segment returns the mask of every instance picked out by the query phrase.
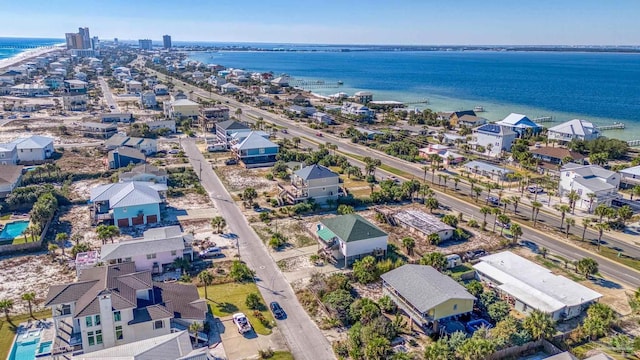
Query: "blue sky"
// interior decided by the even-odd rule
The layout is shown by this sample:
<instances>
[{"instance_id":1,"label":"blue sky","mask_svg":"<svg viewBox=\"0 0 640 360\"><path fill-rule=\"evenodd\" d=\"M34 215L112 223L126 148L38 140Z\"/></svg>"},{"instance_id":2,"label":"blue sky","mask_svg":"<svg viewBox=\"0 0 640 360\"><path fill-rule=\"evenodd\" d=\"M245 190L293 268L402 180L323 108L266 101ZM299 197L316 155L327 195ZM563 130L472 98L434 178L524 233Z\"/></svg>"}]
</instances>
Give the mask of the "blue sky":
<instances>
[{"instance_id":1,"label":"blue sky","mask_svg":"<svg viewBox=\"0 0 640 360\"><path fill-rule=\"evenodd\" d=\"M158 41L163 34L170 34L175 41L265 42L288 43L372 44L489 44L640 45L640 24L636 21L640 10L639 0L516 0L436 0L313 0L208 0L103 0L99 2L88 0L16 0L3 3L0 36L27 37L64 37L65 32L77 31L78 26L88 26L92 35L105 39L116 37L123 39L151 38Z\"/></svg>"}]
</instances>

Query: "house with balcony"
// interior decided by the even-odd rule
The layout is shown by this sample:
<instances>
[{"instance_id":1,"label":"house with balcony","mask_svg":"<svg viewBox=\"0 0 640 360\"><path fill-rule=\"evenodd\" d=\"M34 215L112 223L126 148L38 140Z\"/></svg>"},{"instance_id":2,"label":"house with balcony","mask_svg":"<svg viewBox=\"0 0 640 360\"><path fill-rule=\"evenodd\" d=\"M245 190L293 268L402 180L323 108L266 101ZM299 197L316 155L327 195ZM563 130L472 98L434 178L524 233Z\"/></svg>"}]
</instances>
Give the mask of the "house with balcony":
<instances>
[{"instance_id":1,"label":"house with balcony","mask_svg":"<svg viewBox=\"0 0 640 360\"><path fill-rule=\"evenodd\" d=\"M86 111L89 101L88 94L76 93L66 93L62 95L63 101L63 108L68 111Z\"/></svg>"},{"instance_id":2,"label":"house with balcony","mask_svg":"<svg viewBox=\"0 0 640 360\"><path fill-rule=\"evenodd\" d=\"M90 122L80 123L79 127L82 134L85 137L104 139L110 138L112 136L116 134L118 130L116 125L112 123Z\"/></svg>"},{"instance_id":3,"label":"house with balcony","mask_svg":"<svg viewBox=\"0 0 640 360\"><path fill-rule=\"evenodd\" d=\"M220 142L227 144L231 142L233 133L239 133L244 132L249 133L252 131L250 127L243 123L233 120L229 120L227 121L219 122L215 123L216 134Z\"/></svg>"},{"instance_id":4,"label":"house with balcony","mask_svg":"<svg viewBox=\"0 0 640 360\"><path fill-rule=\"evenodd\" d=\"M574 119L552 127L548 129L547 134L548 139L551 140L556 141L561 144L566 144L575 139L585 141L593 140L601 136L600 130L592 123L588 121L579 119Z\"/></svg>"},{"instance_id":5,"label":"house with balcony","mask_svg":"<svg viewBox=\"0 0 640 360\"><path fill-rule=\"evenodd\" d=\"M157 139L135 137L131 137L121 134L115 134L103 143L106 150L113 150L119 147L127 147L136 149L141 151L144 155L149 155L153 154L157 152Z\"/></svg>"},{"instance_id":6,"label":"house with balcony","mask_svg":"<svg viewBox=\"0 0 640 360\"><path fill-rule=\"evenodd\" d=\"M150 182L162 184L167 184L167 171L159 168L153 165L146 163L142 163L132 168L130 171L119 174L119 182L128 182L137 181Z\"/></svg>"},{"instance_id":7,"label":"house with balcony","mask_svg":"<svg viewBox=\"0 0 640 360\"><path fill-rule=\"evenodd\" d=\"M457 127L461 126L460 121L460 119L464 116L469 116L476 117L476 115L475 111L471 110L463 110L461 111L455 111L447 114L448 116L449 123L453 126L457 126Z\"/></svg>"},{"instance_id":8,"label":"house with balcony","mask_svg":"<svg viewBox=\"0 0 640 360\"><path fill-rule=\"evenodd\" d=\"M166 185L146 182L135 182L123 182L101 185L91 189L90 204L90 212L92 223L96 224L104 222L111 223L119 227L124 227L147 224L154 224L161 221L160 212L160 206L163 202L161 194L167 191Z\"/></svg>"},{"instance_id":9,"label":"house with balcony","mask_svg":"<svg viewBox=\"0 0 640 360\"><path fill-rule=\"evenodd\" d=\"M65 92L71 94L86 94L88 86L87 82L80 80L70 79L68 80L64 80L64 84Z\"/></svg>"},{"instance_id":10,"label":"house with balcony","mask_svg":"<svg viewBox=\"0 0 640 360\"><path fill-rule=\"evenodd\" d=\"M150 121L143 123L148 126L150 131L156 131L164 129L168 130L168 132L172 134L177 132L176 131L176 124L175 120L152 120L154 121Z\"/></svg>"},{"instance_id":11,"label":"house with balcony","mask_svg":"<svg viewBox=\"0 0 640 360\"><path fill-rule=\"evenodd\" d=\"M193 120L197 119L199 112L199 104L186 98L182 99L183 98L170 101L165 101L163 104L164 108L164 112L167 117L171 119L189 118Z\"/></svg>"},{"instance_id":12,"label":"house with balcony","mask_svg":"<svg viewBox=\"0 0 640 360\"><path fill-rule=\"evenodd\" d=\"M152 91L145 91L140 93L140 105L142 109L144 109L155 108L157 105L156 94Z\"/></svg>"},{"instance_id":13,"label":"house with balcony","mask_svg":"<svg viewBox=\"0 0 640 360\"><path fill-rule=\"evenodd\" d=\"M224 122L229 120L229 107L222 105L212 107L204 108L200 109L200 114L199 118L200 126L203 131L216 132L216 124L220 122Z\"/></svg>"},{"instance_id":14,"label":"house with balcony","mask_svg":"<svg viewBox=\"0 0 640 360\"><path fill-rule=\"evenodd\" d=\"M279 151L279 145L272 142L268 139L264 137L258 132L250 132L242 141L231 146L231 149L237 158L245 167L250 168L267 166L271 166L276 162Z\"/></svg>"},{"instance_id":15,"label":"house with balcony","mask_svg":"<svg viewBox=\"0 0 640 360\"><path fill-rule=\"evenodd\" d=\"M386 254L388 238L388 234L383 231L359 215L355 214L349 214L347 215L340 215L335 217L323 219L317 225L316 234L322 247L321 252L327 256L330 261L338 265L347 267L352 265L355 261L370 255L379 258L384 258Z\"/></svg>"},{"instance_id":16,"label":"house with balcony","mask_svg":"<svg viewBox=\"0 0 640 360\"><path fill-rule=\"evenodd\" d=\"M17 147L15 142L8 143L0 143L0 165L14 165L18 163L18 154Z\"/></svg>"},{"instance_id":17,"label":"house with balcony","mask_svg":"<svg viewBox=\"0 0 640 360\"><path fill-rule=\"evenodd\" d=\"M537 134L542 130L542 126L536 123L531 120L526 116L521 114L511 113L506 117L502 120L496 122L495 124L504 127L508 128L518 134L518 136L522 136L526 132L530 132L533 134Z\"/></svg>"},{"instance_id":18,"label":"house with balcony","mask_svg":"<svg viewBox=\"0 0 640 360\"><path fill-rule=\"evenodd\" d=\"M124 146L122 146L108 152L107 157L107 164L109 169L117 169L129 166L131 164L137 164L144 163L146 159L146 155L137 149Z\"/></svg>"},{"instance_id":19,"label":"house with balcony","mask_svg":"<svg viewBox=\"0 0 640 360\"><path fill-rule=\"evenodd\" d=\"M558 195L565 198L573 189L580 195L580 199L576 202L576 206L591 212L600 204L611 205L612 200L619 198L618 189L621 179L621 175L616 172L608 170L596 165L582 165L573 163L569 163L562 166L560 173L559 191ZM594 196L588 194L596 194Z\"/></svg>"},{"instance_id":20,"label":"house with balcony","mask_svg":"<svg viewBox=\"0 0 640 360\"><path fill-rule=\"evenodd\" d=\"M32 135L32 136L15 140L11 143L15 144L19 162L25 164L39 164L43 163L48 159L52 157L54 153L54 149L53 145L54 139L38 135Z\"/></svg>"},{"instance_id":21,"label":"house with balcony","mask_svg":"<svg viewBox=\"0 0 640 360\"><path fill-rule=\"evenodd\" d=\"M168 226L170 227L155 228L144 231L142 238L137 238L116 243L106 244L102 245L100 253L100 259L105 263L114 264L118 263L131 262L135 264L136 271L150 271L154 274L163 273L173 262L176 258L184 258L190 261L194 261L193 250L191 245L194 239L192 235L183 233L179 226Z\"/></svg>"},{"instance_id":22,"label":"house with balcony","mask_svg":"<svg viewBox=\"0 0 640 360\"><path fill-rule=\"evenodd\" d=\"M407 264L381 275L384 294L390 297L396 305L410 317L412 321L422 327L432 326L435 332L438 328L438 323L443 320L454 319L472 312L476 298L472 295L461 285L450 277L441 273L430 266Z\"/></svg>"},{"instance_id":23,"label":"house with balcony","mask_svg":"<svg viewBox=\"0 0 640 360\"><path fill-rule=\"evenodd\" d=\"M324 166L314 164L305 167L294 172L291 177L291 181L289 185L279 185L281 191L281 195L291 202L294 203L305 201L312 198L316 203L323 204L330 200L337 200L339 195L340 187L340 176Z\"/></svg>"},{"instance_id":24,"label":"house with balcony","mask_svg":"<svg viewBox=\"0 0 640 360\"><path fill-rule=\"evenodd\" d=\"M125 82L125 91L129 94L140 94L142 91L142 83L138 81L134 80L130 80L130 81Z\"/></svg>"},{"instance_id":25,"label":"house with balcony","mask_svg":"<svg viewBox=\"0 0 640 360\"><path fill-rule=\"evenodd\" d=\"M166 85L162 84L158 84L152 87L154 92L157 96L161 96L168 95L169 93L168 87Z\"/></svg>"},{"instance_id":26,"label":"house with balcony","mask_svg":"<svg viewBox=\"0 0 640 360\"><path fill-rule=\"evenodd\" d=\"M136 271L134 262L101 266L85 269L80 273L77 282L50 286L44 305L52 309L54 339L52 345L51 353L53 357L62 356L67 357L101 350L169 334L175 329L196 322L205 322L207 309L205 300L199 298L196 287L192 285L153 282L150 271Z\"/></svg>"},{"instance_id":27,"label":"house with balcony","mask_svg":"<svg viewBox=\"0 0 640 360\"><path fill-rule=\"evenodd\" d=\"M476 151L480 146L484 148L484 153L490 156L498 156L505 151L510 151L513 143L518 136L518 134L509 127L496 124L485 124L475 129L473 136L474 140L469 142Z\"/></svg>"}]
</instances>

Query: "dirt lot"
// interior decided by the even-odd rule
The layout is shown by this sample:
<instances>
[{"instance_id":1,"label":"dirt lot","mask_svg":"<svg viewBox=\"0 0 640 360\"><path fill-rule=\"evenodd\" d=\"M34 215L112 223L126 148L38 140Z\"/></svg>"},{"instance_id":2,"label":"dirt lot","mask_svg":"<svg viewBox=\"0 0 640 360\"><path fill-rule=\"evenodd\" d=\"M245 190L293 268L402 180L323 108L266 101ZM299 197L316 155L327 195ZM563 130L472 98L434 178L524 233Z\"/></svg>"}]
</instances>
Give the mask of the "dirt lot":
<instances>
[{"instance_id":1,"label":"dirt lot","mask_svg":"<svg viewBox=\"0 0 640 360\"><path fill-rule=\"evenodd\" d=\"M76 173L92 173L101 172L107 170L104 161L107 158L105 153L93 148L74 148L72 149L68 149L60 153L62 158L56 160L56 164L64 171Z\"/></svg>"},{"instance_id":2,"label":"dirt lot","mask_svg":"<svg viewBox=\"0 0 640 360\"><path fill-rule=\"evenodd\" d=\"M90 199L90 191L95 187L100 185L104 185L109 183L109 179L93 179L87 180L76 181L71 184L71 200L80 199Z\"/></svg>"},{"instance_id":3,"label":"dirt lot","mask_svg":"<svg viewBox=\"0 0 640 360\"><path fill-rule=\"evenodd\" d=\"M276 222L277 224L277 231L283 234L288 238L287 247L302 247L316 244L316 240L312 236L307 229L308 224L315 224L322 218L318 216L312 217L305 217L301 220L290 218L286 218L275 220L271 220L269 224L257 221L250 224L266 244L270 238L269 230L274 231L276 230ZM247 210L250 212L256 213L252 210Z\"/></svg>"},{"instance_id":4,"label":"dirt lot","mask_svg":"<svg viewBox=\"0 0 640 360\"><path fill-rule=\"evenodd\" d=\"M51 260L50 256L44 254L27 256L7 257L0 259L0 299L11 299L14 303L12 313L25 313L29 311L26 302L20 299L22 294L28 292L35 292L37 300L34 309L42 309L42 302L46 296L50 284L58 284L73 281L76 273L65 266Z\"/></svg>"},{"instance_id":5,"label":"dirt lot","mask_svg":"<svg viewBox=\"0 0 640 360\"><path fill-rule=\"evenodd\" d=\"M214 169L229 191L234 192L244 191L243 190L248 187L253 187L260 196L264 191L268 192L273 191L278 182L274 181L270 181L265 178L266 174L271 170L267 169L246 169L240 166L222 166Z\"/></svg>"}]
</instances>

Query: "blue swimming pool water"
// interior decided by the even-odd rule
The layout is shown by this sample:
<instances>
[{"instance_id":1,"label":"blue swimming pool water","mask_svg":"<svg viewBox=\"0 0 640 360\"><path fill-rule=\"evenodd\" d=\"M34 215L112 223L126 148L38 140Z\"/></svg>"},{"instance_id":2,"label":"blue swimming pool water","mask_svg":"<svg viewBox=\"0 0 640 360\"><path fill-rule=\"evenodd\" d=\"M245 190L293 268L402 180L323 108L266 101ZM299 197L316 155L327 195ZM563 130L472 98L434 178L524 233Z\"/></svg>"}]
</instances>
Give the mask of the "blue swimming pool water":
<instances>
[{"instance_id":1,"label":"blue swimming pool water","mask_svg":"<svg viewBox=\"0 0 640 360\"><path fill-rule=\"evenodd\" d=\"M0 234L0 239L13 239L21 235L27 228L29 224L29 220L24 220L20 221L16 221L11 223L6 224L6 225Z\"/></svg>"},{"instance_id":2,"label":"blue swimming pool water","mask_svg":"<svg viewBox=\"0 0 640 360\"><path fill-rule=\"evenodd\" d=\"M36 354L34 355L38 356L36 357L46 355L51 353L52 341L47 341L45 342L40 342L38 347L36 350Z\"/></svg>"},{"instance_id":3,"label":"blue swimming pool water","mask_svg":"<svg viewBox=\"0 0 640 360\"><path fill-rule=\"evenodd\" d=\"M17 336L10 354L7 360L34 360L39 344L40 336L39 331L36 335L36 333L29 334L26 339L25 339L23 334Z\"/></svg>"}]
</instances>

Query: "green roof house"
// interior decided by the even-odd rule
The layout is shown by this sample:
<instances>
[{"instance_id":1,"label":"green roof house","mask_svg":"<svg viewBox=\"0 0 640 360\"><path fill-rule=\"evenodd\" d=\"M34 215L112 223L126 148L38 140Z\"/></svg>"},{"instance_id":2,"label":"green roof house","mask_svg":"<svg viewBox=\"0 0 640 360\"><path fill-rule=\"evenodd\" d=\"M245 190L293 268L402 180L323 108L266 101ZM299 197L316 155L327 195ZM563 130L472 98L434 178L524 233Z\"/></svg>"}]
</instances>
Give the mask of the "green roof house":
<instances>
[{"instance_id":1,"label":"green roof house","mask_svg":"<svg viewBox=\"0 0 640 360\"><path fill-rule=\"evenodd\" d=\"M348 267L357 260L369 255L377 257L384 257L386 254L388 234L383 231L359 215L355 214L349 214L321 220L317 227L317 235L324 248L325 253L337 262L337 264L343 264Z\"/></svg>"}]
</instances>

